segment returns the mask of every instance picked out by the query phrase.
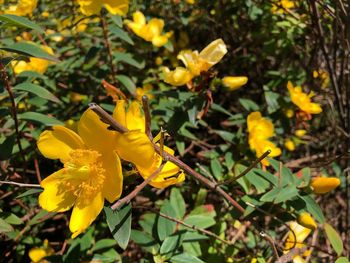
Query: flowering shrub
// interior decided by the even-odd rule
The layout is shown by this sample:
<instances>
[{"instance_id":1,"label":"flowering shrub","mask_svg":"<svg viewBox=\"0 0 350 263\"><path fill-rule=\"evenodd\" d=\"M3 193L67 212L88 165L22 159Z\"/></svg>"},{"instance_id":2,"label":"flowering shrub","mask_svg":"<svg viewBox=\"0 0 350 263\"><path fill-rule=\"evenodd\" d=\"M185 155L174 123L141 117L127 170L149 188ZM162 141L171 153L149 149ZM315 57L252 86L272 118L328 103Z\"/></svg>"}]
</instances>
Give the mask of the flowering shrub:
<instances>
[{"instance_id":1,"label":"flowering shrub","mask_svg":"<svg viewBox=\"0 0 350 263\"><path fill-rule=\"evenodd\" d=\"M315 1L250 1L236 0L214 1L131 1L127 0L25 1L0 1L0 117L0 228L3 260L7 262L288 262L347 262L350 253L349 200L349 129L350 125L348 67L346 56L348 52L348 4L344 1L321 3Z\"/></svg>"}]
</instances>

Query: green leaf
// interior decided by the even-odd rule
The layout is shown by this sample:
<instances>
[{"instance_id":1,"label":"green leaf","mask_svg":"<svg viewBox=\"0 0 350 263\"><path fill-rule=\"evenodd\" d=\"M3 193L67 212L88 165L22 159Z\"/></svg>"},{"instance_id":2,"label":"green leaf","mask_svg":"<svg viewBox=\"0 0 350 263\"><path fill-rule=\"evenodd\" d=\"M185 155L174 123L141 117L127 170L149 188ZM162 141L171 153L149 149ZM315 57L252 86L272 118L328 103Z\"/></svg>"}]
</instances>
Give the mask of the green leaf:
<instances>
[{"instance_id":1,"label":"green leaf","mask_svg":"<svg viewBox=\"0 0 350 263\"><path fill-rule=\"evenodd\" d=\"M10 232L14 230L12 226L11 225L1 218L0 219L0 233Z\"/></svg>"},{"instance_id":2,"label":"green leaf","mask_svg":"<svg viewBox=\"0 0 350 263\"><path fill-rule=\"evenodd\" d=\"M122 27L123 25L123 21L121 16L119 15L110 15L110 16L112 20L118 27Z\"/></svg>"},{"instance_id":3,"label":"green leaf","mask_svg":"<svg viewBox=\"0 0 350 263\"><path fill-rule=\"evenodd\" d=\"M298 191L295 186L289 186L281 189L280 193L277 195L275 201L274 199L274 203L276 203L285 202L285 201L294 199L297 195L298 197Z\"/></svg>"},{"instance_id":4,"label":"green leaf","mask_svg":"<svg viewBox=\"0 0 350 263\"><path fill-rule=\"evenodd\" d=\"M15 134L11 134L13 135L6 137L4 141L1 143L0 144L1 151L0 152L0 160L6 160L10 158L11 157L14 146L16 143L16 138Z\"/></svg>"},{"instance_id":5,"label":"green leaf","mask_svg":"<svg viewBox=\"0 0 350 263\"><path fill-rule=\"evenodd\" d=\"M124 62L139 69L143 69L145 66L145 62L144 60L140 62L133 58L132 54L128 53L120 52L114 52L113 55L115 59L119 62Z\"/></svg>"},{"instance_id":6,"label":"green leaf","mask_svg":"<svg viewBox=\"0 0 350 263\"><path fill-rule=\"evenodd\" d=\"M157 241L155 240L149 235L140 231L136 230L131 230L131 239L137 244L146 250L153 254L159 253L158 252L160 247Z\"/></svg>"},{"instance_id":7,"label":"green leaf","mask_svg":"<svg viewBox=\"0 0 350 263\"><path fill-rule=\"evenodd\" d=\"M22 120L26 120L41 123L49 126L58 125L64 125L64 123L52 117L50 117L41 113L33 112L24 112L26 113L18 114L18 119Z\"/></svg>"},{"instance_id":8,"label":"green leaf","mask_svg":"<svg viewBox=\"0 0 350 263\"><path fill-rule=\"evenodd\" d=\"M187 253L183 253L172 257L170 260L170 262L175 263L190 263L188 262L195 263L205 263L202 260L194 256Z\"/></svg>"},{"instance_id":9,"label":"green leaf","mask_svg":"<svg viewBox=\"0 0 350 263\"><path fill-rule=\"evenodd\" d=\"M194 226L205 229L206 228L208 228L214 225L215 225L216 221L215 220L212 216L208 215L188 215L184 220L184 222L192 226L194 225Z\"/></svg>"},{"instance_id":10,"label":"green leaf","mask_svg":"<svg viewBox=\"0 0 350 263\"><path fill-rule=\"evenodd\" d=\"M340 257L334 262L337 263L350 263L349 259L345 257Z\"/></svg>"},{"instance_id":11,"label":"green leaf","mask_svg":"<svg viewBox=\"0 0 350 263\"><path fill-rule=\"evenodd\" d=\"M60 101L57 97L50 92L44 88L38 85L27 82L25 82L20 84L19 84L14 87L13 86L13 90L17 90L29 92L34 94L40 97L54 102L59 103Z\"/></svg>"},{"instance_id":12,"label":"green leaf","mask_svg":"<svg viewBox=\"0 0 350 263\"><path fill-rule=\"evenodd\" d=\"M250 170L244 177L245 179L257 189L258 193L262 193L265 192L268 187L270 187L270 184L268 180L263 177L259 176L260 175L255 174L254 170ZM238 177L247 167L246 166L239 164L238 163L235 167L235 173Z\"/></svg>"},{"instance_id":13,"label":"green leaf","mask_svg":"<svg viewBox=\"0 0 350 263\"><path fill-rule=\"evenodd\" d=\"M111 33L112 33L119 38L132 45L134 45L134 43L132 39L130 37L128 33L121 28L117 26L112 25L108 27Z\"/></svg>"},{"instance_id":14,"label":"green leaf","mask_svg":"<svg viewBox=\"0 0 350 263\"><path fill-rule=\"evenodd\" d=\"M170 197L170 201L171 205L175 212L177 220L178 219L182 219L185 214L186 210L185 206L185 202L181 194L181 191L177 188L172 188L171 190Z\"/></svg>"},{"instance_id":15,"label":"green leaf","mask_svg":"<svg viewBox=\"0 0 350 263\"><path fill-rule=\"evenodd\" d=\"M115 249L112 248L101 254L94 254L91 262L101 262L106 263L111 262L116 263L120 263L122 262L122 258L121 257Z\"/></svg>"},{"instance_id":16,"label":"green leaf","mask_svg":"<svg viewBox=\"0 0 350 263\"><path fill-rule=\"evenodd\" d=\"M131 204L127 204L129 205L124 206L118 211L113 211L111 208L107 207L104 208L107 220L107 223L112 234L114 238L117 242L120 247L125 250L128 244L130 238L131 230L131 220L132 216L131 209Z\"/></svg>"},{"instance_id":17,"label":"green leaf","mask_svg":"<svg viewBox=\"0 0 350 263\"><path fill-rule=\"evenodd\" d=\"M259 106L253 101L249 99L246 99L240 98L239 101L242 106L248 111L257 111L259 110Z\"/></svg>"},{"instance_id":18,"label":"green leaf","mask_svg":"<svg viewBox=\"0 0 350 263\"><path fill-rule=\"evenodd\" d=\"M35 30L41 33L44 33L44 31L41 27L36 24L32 22L28 19L24 17L14 15L10 14L2 14L4 15L0 15L0 21L6 22L8 24L12 26L22 27Z\"/></svg>"},{"instance_id":19,"label":"green leaf","mask_svg":"<svg viewBox=\"0 0 350 263\"><path fill-rule=\"evenodd\" d=\"M300 196L300 198L301 198L305 201L306 205L307 211L311 213L315 219L321 223L324 223L325 221L325 219L322 211L318 204L315 201L311 196Z\"/></svg>"},{"instance_id":20,"label":"green leaf","mask_svg":"<svg viewBox=\"0 0 350 263\"><path fill-rule=\"evenodd\" d=\"M22 198L26 196L32 195L38 193L40 193L44 190L42 189L30 189L21 194L16 197L16 199L18 199Z\"/></svg>"},{"instance_id":21,"label":"green leaf","mask_svg":"<svg viewBox=\"0 0 350 263\"><path fill-rule=\"evenodd\" d=\"M30 225L34 225L40 223L40 221L41 219L49 214L49 212L46 211L42 209L43 210L41 210L32 218L31 219L27 224ZM55 213L50 213L52 214L53 214Z\"/></svg>"},{"instance_id":22,"label":"green leaf","mask_svg":"<svg viewBox=\"0 0 350 263\"><path fill-rule=\"evenodd\" d=\"M183 239L184 237L184 233L187 231L180 231L175 234L167 237L166 237L163 242L160 248L160 254L164 255L169 253L174 254L177 248L179 248L182 244Z\"/></svg>"},{"instance_id":23,"label":"green leaf","mask_svg":"<svg viewBox=\"0 0 350 263\"><path fill-rule=\"evenodd\" d=\"M338 256L342 254L343 250L343 244L342 240L340 236L337 232L332 226L327 223L324 223L324 229L327 237Z\"/></svg>"},{"instance_id":24,"label":"green leaf","mask_svg":"<svg viewBox=\"0 0 350 263\"><path fill-rule=\"evenodd\" d=\"M14 214L13 213L5 212L1 212L0 214L0 218L1 218L7 222L8 223L12 225L19 225L23 223L21 219Z\"/></svg>"},{"instance_id":25,"label":"green leaf","mask_svg":"<svg viewBox=\"0 0 350 263\"><path fill-rule=\"evenodd\" d=\"M213 158L212 160L211 158L210 164L211 170L215 178L220 181L220 179L221 181L223 177L222 170L223 170L222 167L221 163L219 162L218 158Z\"/></svg>"},{"instance_id":26,"label":"green leaf","mask_svg":"<svg viewBox=\"0 0 350 263\"><path fill-rule=\"evenodd\" d=\"M276 112L281 107L279 102L278 101L279 97L280 99L280 95L277 93L270 91L265 85L264 88L265 92L264 93L265 97L268 107L268 113L270 114Z\"/></svg>"},{"instance_id":27,"label":"green leaf","mask_svg":"<svg viewBox=\"0 0 350 263\"><path fill-rule=\"evenodd\" d=\"M172 235L175 231L176 223L167 219L163 217L159 216L157 226L157 230L158 236L160 240L163 240L168 236ZM161 207L160 212L171 217L176 217L176 213L171 204L169 200L165 200Z\"/></svg>"},{"instance_id":28,"label":"green leaf","mask_svg":"<svg viewBox=\"0 0 350 263\"><path fill-rule=\"evenodd\" d=\"M113 239L102 239L98 241L97 241L95 245L93 246L92 251L96 251L108 248L116 245L118 243Z\"/></svg>"},{"instance_id":29,"label":"green leaf","mask_svg":"<svg viewBox=\"0 0 350 263\"><path fill-rule=\"evenodd\" d=\"M19 54L29 56L35 57L55 62L59 62L59 60L55 57L49 54L38 46L34 44L25 42L17 42L19 43L15 43L10 46L6 46L0 47L0 49Z\"/></svg>"},{"instance_id":30,"label":"green leaf","mask_svg":"<svg viewBox=\"0 0 350 263\"><path fill-rule=\"evenodd\" d=\"M135 94L136 90L136 87L134 83L128 76L124 75L117 75L116 77L118 81L120 81L123 85L128 90L130 94Z\"/></svg>"}]
</instances>

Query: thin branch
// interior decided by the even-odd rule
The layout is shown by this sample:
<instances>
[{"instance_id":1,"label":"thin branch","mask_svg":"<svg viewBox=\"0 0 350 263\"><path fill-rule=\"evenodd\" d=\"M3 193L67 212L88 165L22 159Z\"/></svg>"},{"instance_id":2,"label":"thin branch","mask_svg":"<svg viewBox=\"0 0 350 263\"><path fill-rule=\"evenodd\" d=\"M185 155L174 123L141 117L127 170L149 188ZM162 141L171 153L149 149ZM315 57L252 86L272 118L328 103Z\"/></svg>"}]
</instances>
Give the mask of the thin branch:
<instances>
[{"instance_id":1,"label":"thin branch","mask_svg":"<svg viewBox=\"0 0 350 263\"><path fill-rule=\"evenodd\" d=\"M1 76L4 83L5 88L7 91L9 95L11 102L11 107L12 115L14 122L15 126L16 138L19 150L20 153L24 163L25 165L26 161L25 154L24 154L22 145L20 140L21 136L19 130L19 121L18 121L16 105L14 95L11 86L9 82L9 79L4 66L2 62L2 58L0 56L0 66Z\"/></svg>"},{"instance_id":2,"label":"thin branch","mask_svg":"<svg viewBox=\"0 0 350 263\"><path fill-rule=\"evenodd\" d=\"M186 223L183 221L169 216L161 212L154 208L147 207L141 206L133 206L133 208L138 208L148 210L155 213L164 218L182 225L194 231L200 232L206 235L214 238L228 245L234 245L233 243L229 241L224 239L212 232L195 226L196 225L191 225Z\"/></svg>"},{"instance_id":3,"label":"thin branch","mask_svg":"<svg viewBox=\"0 0 350 263\"><path fill-rule=\"evenodd\" d=\"M27 187L40 188L42 187L38 184L31 184L21 183L10 181L0 181L0 184L2 184L15 185L21 187Z\"/></svg>"},{"instance_id":4,"label":"thin branch","mask_svg":"<svg viewBox=\"0 0 350 263\"><path fill-rule=\"evenodd\" d=\"M100 14L102 29L103 30L104 44L107 51L108 56L111 69L112 73L112 78L114 86L116 83L117 85L117 81L116 77L117 71L114 64L113 63L113 58L112 51L108 37L108 31L107 22L106 22L104 10L102 9Z\"/></svg>"},{"instance_id":5,"label":"thin branch","mask_svg":"<svg viewBox=\"0 0 350 263\"><path fill-rule=\"evenodd\" d=\"M218 182L217 185L220 185L229 184L235 181L244 176L251 170L259 163L268 156L271 152L271 150L267 150L266 152L257 159L248 167L240 174L237 176L222 182Z\"/></svg>"},{"instance_id":6,"label":"thin branch","mask_svg":"<svg viewBox=\"0 0 350 263\"><path fill-rule=\"evenodd\" d=\"M163 168L165 164L165 162L163 162L154 172L139 185L130 193L128 195L114 203L111 207L112 210L116 210L123 206L125 204L131 203L130 202L131 200L136 197L136 196L147 184L159 174Z\"/></svg>"}]
</instances>

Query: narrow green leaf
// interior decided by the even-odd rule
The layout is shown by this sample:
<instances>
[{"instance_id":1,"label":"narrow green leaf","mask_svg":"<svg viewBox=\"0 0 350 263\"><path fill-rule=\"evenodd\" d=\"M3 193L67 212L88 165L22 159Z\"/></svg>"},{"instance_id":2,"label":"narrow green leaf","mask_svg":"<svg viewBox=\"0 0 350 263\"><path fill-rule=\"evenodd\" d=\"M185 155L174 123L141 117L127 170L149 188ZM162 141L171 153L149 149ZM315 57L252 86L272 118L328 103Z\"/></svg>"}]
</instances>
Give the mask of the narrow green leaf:
<instances>
[{"instance_id":1,"label":"narrow green leaf","mask_svg":"<svg viewBox=\"0 0 350 263\"><path fill-rule=\"evenodd\" d=\"M300 196L300 198L304 200L306 204L307 211L311 213L315 219L321 223L323 223L325 222L325 218L321 209L314 199L310 196Z\"/></svg>"},{"instance_id":2,"label":"narrow green leaf","mask_svg":"<svg viewBox=\"0 0 350 263\"><path fill-rule=\"evenodd\" d=\"M0 15L0 21L6 22L7 23L12 26L15 26L22 27L35 30L41 33L44 33L44 31L41 27L36 24L32 22L28 19L24 17L10 14L2 14L4 15Z\"/></svg>"},{"instance_id":3,"label":"narrow green leaf","mask_svg":"<svg viewBox=\"0 0 350 263\"><path fill-rule=\"evenodd\" d=\"M130 238L131 230L131 220L132 216L131 209L131 205L129 204L120 209L119 211L113 211L111 208L107 207L104 208L107 220L107 223L112 234L114 238L117 242L120 247L125 250L128 244Z\"/></svg>"},{"instance_id":4,"label":"narrow green leaf","mask_svg":"<svg viewBox=\"0 0 350 263\"><path fill-rule=\"evenodd\" d=\"M60 101L57 97L50 92L44 88L38 85L32 83L26 82L19 84L14 87L13 86L13 90L17 90L29 92L34 94L40 97L54 102L59 103Z\"/></svg>"},{"instance_id":5,"label":"narrow green leaf","mask_svg":"<svg viewBox=\"0 0 350 263\"><path fill-rule=\"evenodd\" d=\"M12 225L19 225L23 223L21 219L14 214L13 213L5 212L1 212L0 214L0 218L1 218L7 222L8 223Z\"/></svg>"},{"instance_id":6,"label":"narrow green leaf","mask_svg":"<svg viewBox=\"0 0 350 263\"><path fill-rule=\"evenodd\" d=\"M176 218L181 219L182 219L185 214L186 210L185 206L185 202L181 194L181 192L177 187L176 189L175 187L171 189L170 197L170 201L171 205L174 210L176 214Z\"/></svg>"},{"instance_id":7,"label":"narrow green leaf","mask_svg":"<svg viewBox=\"0 0 350 263\"><path fill-rule=\"evenodd\" d=\"M259 106L253 101L249 99L246 99L240 98L239 101L242 106L248 111L257 111L259 110Z\"/></svg>"},{"instance_id":8,"label":"narrow green leaf","mask_svg":"<svg viewBox=\"0 0 350 263\"><path fill-rule=\"evenodd\" d=\"M187 253L183 253L172 257L170 260L170 262L175 263L190 263L188 262L195 263L205 263L202 260L194 256Z\"/></svg>"},{"instance_id":9,"label":"narrow green leaf","mask_svg":"<svg viewBox=\"0 0 350 263\"><path fill-rule=\"evenodd\" d=\"M160 248L160 254L164 255L167 254L174 254L177 248L179 248L182 244L183 239L184 237L184 233L187 231L180 231L175 234L167 237L166 237L162 244Z\"/></svg>"},{"instance_id":10,"label":"narrow green leaf","mask_svg":"<svg viewBox=\"0 0 350 263\"><path fill-rule=\"evenodd\" d=\"M340 257L334 262L337 263L350 263L349 259L345 257Z\"/></svg>"},{"instance_id":11,"label":"narrow green leaf","mask_svg":"<svg viewBox=\"0 0 350 263\"><path fill-rule=\"evenodd\" d=\"M100 239L102 240L98 240L92 249L92 251L96 251L108 248L116 245L118 243L113 239Z\"/></svg>"},{"instance_id":12,"label":"narrow green leaf","mask_svg":"<svg viewBox=\"0 0 350 263\"><path fill-rule=\"evenodd\" d=\"M64 125L64 123L52 117L50 117L41 113L33 112L24 112L26 113L19 114L18 117L21 120L25 120L32 121L44 124L49 126L56 125Z\"/></svg>"},{"instance_id":13,"label":"narrow green leaf","mask_svg":"<svg viewBox=\"0 0 350 263\"><path fill-rule=\"evenodd\" d=\"M157 230L158 236L160 240L163 240L168 236L172 235L175 231L176 223L165 218L159 216L157 226ZM171 217L176 217L176 213L173 208L169 200L165 200L161 207L160 212L167 215Z\"/></svg>"},{"instance_id":14,"label":"narrow green leaf","mask_svg":"<svg viewBox=\"0 0 350 263\"><path fill-rule=\"evenodd\" d=\"M14 230L12 226L11 225L1 218L0 219L0 233L10 232Z\"/></svg>"},{"instance_id":15,"label":"narrow green leaf","mask_svg":"<svg viewBox=\"0 0 350 263\"><path fill-rule=\"evenodd\" d=\"M222 172L223 168L222 170L222 166L221 164L217 158L213 158L212 160L211 158L210 164L211 170L215 178L220 181L221 179L222 181L223 176Z\"/></svg>"},{"instance_id":16,"label":"narrow green leaf","mask_svg":"<svg viewBox=\"0 0 350 263\"><path fill-rule=\"evenodd\" d=\"M123 85L128 90L130 94L135 94L136 89L136 85L134 83L128 76L124 75L117 75L116 77L118 81L120 81Z\"/></svg>"},{"instance_id":17,"label":"narrow green leaf","mask_svg":"<svg viewBox=\"0 0 350 263\"><path fill-rule=\"evenodd\" d=\"M140 231L136 230L132 230L131 233L131 238L133 241L144 249L153 254L159 253L158 252L160 247L156 240L153 239L150 235Z\"/></svg>"},{"instance_id":18,"label":"narrow green leaf","mask_svg":"<svg viewBox=\"0 0 350 263\"><path fill-rule=\"evenodd\" d=\"M108 27L111 33L112 33L119 38L132 45L134 45L134 43L133 41L128 34L128 33L121 28L117 26L112 25Z\"/></svg>"},{"instance_id":19,"label":"narrow green leaf","mask_svg":"<svg viewBox=\"0 0 350 263\"><path fill-rule=\"evenodd\" d=\"M204 215L188 215L184 220L184 222L192 226L193 225L197 227L205 229L206 228L208 228L214 225L215 225L216 221L215 220L212 216Z\"/></svg>"},{"instance_id":20,"label":"narrow green leaf","mask_svg":"<svg viewBox=\"0 0 350 263\"><path fill-rule=\"evenodd\" d=\"M27 196L42 192L44 190L42 189L30 189L21 194L16 197L16 199L19 199L24 197Z\"/></svg>"},{"instance_id":21,"label":"narrow green leaf","mask_svg":"<svg viewBox=\"0 0 350 263\"><path fill-rule=\"evenodd\" d=\"M123 25L123 21L121 16L119 15L110 15L110 16L112 20L118 27L122 27Z\"/></svg>"},{"instance_id":22,"label":"narrow green leaf","mask_svg":"<svg viewBox=\"0 0 350 263\"><path fill-rule=\"evenodd\" d=\"M17 42L19 43L15 43L10 46L4 46L0 47L0 49L19 54L24 55L40 58L55 62L59 62L59 60L55 57L49 54L38 46L34 44L25 42Z\"/></svg>"},{"instance_id":23,"label":"narrow green leaf","mask_svg":"<svg viewBox=\"0 0 350 263\"><path fill-rule=\"evenodd\" d=\"M342 240L340 236L337 232L332 226L327 223L324 223L324 229L327 236L327 237L338 256L342 254L343 250L343 244Z\"/></svg>"}]
</instances>

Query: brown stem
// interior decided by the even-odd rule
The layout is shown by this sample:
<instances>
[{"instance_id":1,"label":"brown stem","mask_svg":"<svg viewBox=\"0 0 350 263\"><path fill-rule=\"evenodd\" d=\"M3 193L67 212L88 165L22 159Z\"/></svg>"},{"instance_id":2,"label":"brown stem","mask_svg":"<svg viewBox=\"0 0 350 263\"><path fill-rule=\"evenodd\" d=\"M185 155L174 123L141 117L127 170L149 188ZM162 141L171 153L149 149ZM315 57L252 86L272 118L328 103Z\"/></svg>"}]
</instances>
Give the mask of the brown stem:
<instances>
[{"instance_id":1,"label":"brown stem","mask_svg":"<svg viewBox=\"0 0 350 263\"><path fill-rule=\"evenodd\" d=\"M101 10L100 16L101 20L102 30L103 30L104 44L107 51L108 56L109 60L110 67L112 72L112 76L113 84L115 85L117 84L117 80L116 77L117 71L115 66L113 62L113 58L111 46L108 37L108 28L104 13L103 12L105 11Z\"/></svg>"},{"instance_id":2,"label":"brown stem","mask_svg":"<svg viewBox=\"0 0 350 263\"><path fill-rule=\"evenodd\" d=\"M149 207L137 206L132 207L135 208L144 209L155 213L162 217L174 222L175 222L184 226L195 231L200 232L206 235L214 238L228 245L233 245L232 242L231 242L220 237L214 233L210 231L200 228L196 227L195 225L191 225L186 223L183 221L169 216L161 212L154 208Z\"/></svg>"},{"instance_id":3,"label":"brown stem","mask_svg":"<svg viewBox=\"0 0 350 263\"><path fill-rule=\"evenodd\" d=\"M15 185L21 187L27 187L40 188L42 187L38 184L31 184L21 183L9 181L0 181L0 184L4 184Z\"/></svg>"},{"instance_id":4,"label":"brown stem","mask_svg":"<svg viewBox=\"0 0 350 263\"><path fill-rule=\"evenodd\" d=\"M20 140L21 136L19 130L19 121L18 121L16 105L14 95L12 91L11 85L10 85L8 76L6 72L5 68L1 60L1 56L0 59L0 66L1 76L3 80L5 88L7 91L9 95L11 102L11 106L12 116L14 120L16 136L17 143L18 145L19 151L23 160L25 166L26 160L25 155L23 151L22 145Z\"/></svg>"},{"instance_id":5,"label":"brown stem","mask_svg":"<svg viewBox=\"0 0 350 263\"><path fill-rule=\"evenodd\" d=\"M128 195L114 203L111 207L112 210L116 210L123 206L124 204L128 204L146 185L160 173L163 168L165 164L165 162L163 162L154 172L139 185L130 193Z\"/></svg>"},{"instance_id":6,"label":"brown stem","mask_svg":"<svg viewBox=\"0 0 350 263\"><path fill-rule=\"evenodd\" d=\"M148 98L145 94L143 97L142 95L142 103L143 109L145 116L145 132L148 137L149 137L150 141L153 141L153 137L151 131L151 118L149 106Z\"/></svg>"}]
</instances>

